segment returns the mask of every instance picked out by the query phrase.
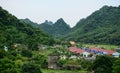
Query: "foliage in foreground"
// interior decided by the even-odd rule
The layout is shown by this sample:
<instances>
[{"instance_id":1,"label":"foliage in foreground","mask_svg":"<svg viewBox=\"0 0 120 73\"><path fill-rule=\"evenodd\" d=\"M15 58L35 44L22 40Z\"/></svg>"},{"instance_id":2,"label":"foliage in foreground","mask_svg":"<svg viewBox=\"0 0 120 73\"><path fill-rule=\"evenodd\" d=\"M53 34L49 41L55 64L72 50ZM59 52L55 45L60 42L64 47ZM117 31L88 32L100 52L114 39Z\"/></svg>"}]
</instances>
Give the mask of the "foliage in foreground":
<instances>
[{"instance_id":1,"label":"foliage in foreground","mask_svg":"<svg viewBox=\"0 0 120 73\"><path fill-rule=\"evenodd\" d=\"M29 63L25 63L22 67L22 73L42 73L40 69L40 66L39 66L32 62L27 62Z\"/></svg>"},{"instance_id":2,"label":"foliage in foreground","mask_svg":"<svg viewBox=\"0 0 120 73\"><path fill-rule=\"evenodd\" d=\"M115 60L117 60L113 57L109 56L104 55L106 56L98 56L94 62L93 63L93 69L95 73L112 73L112 68L114 61Z\"/></svg>"},{"instance_id":3,"label":"foliage in foreground","mask_svg":"<svg viewBox=\"0 0 120 73\"><path fill-rule=\"evenodd\" d=\"M113 67L113 73L120 73L120 58L114 62Z\"/></svg>"},{"instance_id":4,"label":"foliage in foreground","mask_svg":"<svg viewBox=\"0 0 120 73\"><path fill-rule=\"evenodd\" d=\"M72 28L71 32L68 34L67 35L64 39L73 40L78 41L76 42L87 43L102 44L109 44L120 45L120 28L119 30L120 26L120 6L116 7L109 6L105 6L101 8L102 9L96 11L86 18L85 19L81 19L76 25L76 26Z\"/></svg>"}]
</instances>

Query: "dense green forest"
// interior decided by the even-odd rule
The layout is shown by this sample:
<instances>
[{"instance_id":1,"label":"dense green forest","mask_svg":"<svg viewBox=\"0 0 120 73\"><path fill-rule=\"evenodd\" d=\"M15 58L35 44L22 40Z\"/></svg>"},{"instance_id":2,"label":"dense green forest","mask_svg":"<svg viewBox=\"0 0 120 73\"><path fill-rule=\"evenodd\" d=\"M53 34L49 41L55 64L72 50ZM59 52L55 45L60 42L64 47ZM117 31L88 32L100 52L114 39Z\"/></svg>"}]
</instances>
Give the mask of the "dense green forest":
<instances>
[{"instance_id":1,"label":"dense green forest","mask_svg":"<svg viewBox=\"0 0 120 73\"><path fill-rule=\"evenodd\" d=\"M44 69L46 67L47 69L47 63L46 59L48 59L43 55L38 53L37 51L39 50L38 46L41 45L53 45L54 41L51 37L38 29L33 27L30 25L22 22L13 15L8 12L0 7L0 73L43 73L40 70L41 65ZM45 65L42 65L43 64Z\"/></svg>"},{"instance_id":2,"label":"dense green forest","mask_svg":"<svg viewBox=\"0 0 120 73\"><path fill-rule=\"evenodd\" d=\"M10 14L5 10L0 7L0 47L7 46L10 48L15 44L17 43L18 44L24 44L29 46L27 47L31 47L33 49L32 47L36 46L40 44L44 44L51 45L54 40L49 36L40 30L31 26L31 25L25 23L19 22L21 21L14 16Z\"/></svg>"},{"instance_id":3,"label":"dense green forest","mask_svg":"<svg viewBox=\"0 0 120 73\"><path fill-rule=\"evenodd\" d=\"M64 39L70 40L74 40L78 42L87 43L103 44L111 44L120 45L120 5L119 7L105 6L103 7L99 10L96 11L86 18L80 20L75 27L72 28L70 33L65 36Z\"/></svg>"},{"instance_id":4,"label":"dense green forest","mask_svg":"<svg viewBox=\"0 0 120 73\"><path fill-rule=\"evenodd\" d=\"M25 19L20 19L21 22L24 23L31 25L34 27L38 28L39 26L39 24L31 21L31 20L27 18Z\"/></svg>"},{"instance_id":5,"label":"dense green forest","mask_svg":"<svg viewBox=\"0 0 120 73\"><path fill-rule=\"evenodd\" d=\"M58 20L58 21L51 25L45 24L47 23L41 23L43 24L39 25L30 21L31 20L23 20L27 23L29 23L33 26L39 28L45 32L46 32L54 37L58 37L63 39L66 40L73 40L77 42L85 43L102 44L109 44L120 45L120 28L119 30L120 26L120 5L119 7L105 6L100 9L96 11L86 18L81 19L73 28L71 28L67 25L62 18Z\"/></svg>"},{"instance_id":6,"label":"dense green forest","mask_svg":"<svg viewBox=\"0 0 120 73\"><path fill-rule=\"evenodd\" d=\"M43 31L54 37L59 38L61 38L65 35L70 31L70 26L61 18L59 19L54 23L50 22L47 22L47 21L41 24L38 24L33 22L28 19L21 19L21 21L29 24L37 28L38 28Z\"/></svg>"}]
</instances>

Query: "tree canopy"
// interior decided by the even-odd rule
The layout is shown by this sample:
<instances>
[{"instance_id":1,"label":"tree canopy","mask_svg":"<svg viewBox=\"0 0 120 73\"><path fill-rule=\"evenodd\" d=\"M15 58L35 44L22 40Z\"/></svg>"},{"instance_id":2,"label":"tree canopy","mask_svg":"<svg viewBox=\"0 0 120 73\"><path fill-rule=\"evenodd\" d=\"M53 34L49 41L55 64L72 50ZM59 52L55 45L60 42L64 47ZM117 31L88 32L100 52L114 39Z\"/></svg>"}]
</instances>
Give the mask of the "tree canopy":
<instances>
[{"instance_id":1,"label":"tree canopy","mask_svg":"<svg viewBox=\"0 0 120 73\"><path fill-rule=\"evenodd\" d=\"M119 7L105 6L101 8L102 9L96 11L86 18L80 20L75 27L72 28L70 33L65 36L64 38L68 40L74 40L78 42L87 43L102 44L109 44L120 45L120 28L119 30L120 26L120 5Z\"/></svg>"},{"instance_id":2,"label":"tree canopy","mask_svg":"<svg viewBox=\"0 0 120 73\"><path fill-rule=\"evenodd\" d=\"M14 46L12 45L16 43L21 44L25 44L29 46L27 47L32 49L32 50L36 48L38 46L36 45L43 44L49 45L52 43L48 43L54 41L51 37L40 30L31 26L32 25L27 24L22 22L14 16L5 10L0 7L0 42L1 46L0 44L1 47L6 46L9 48L11 48Z\"/></svg>"}]
</instances>

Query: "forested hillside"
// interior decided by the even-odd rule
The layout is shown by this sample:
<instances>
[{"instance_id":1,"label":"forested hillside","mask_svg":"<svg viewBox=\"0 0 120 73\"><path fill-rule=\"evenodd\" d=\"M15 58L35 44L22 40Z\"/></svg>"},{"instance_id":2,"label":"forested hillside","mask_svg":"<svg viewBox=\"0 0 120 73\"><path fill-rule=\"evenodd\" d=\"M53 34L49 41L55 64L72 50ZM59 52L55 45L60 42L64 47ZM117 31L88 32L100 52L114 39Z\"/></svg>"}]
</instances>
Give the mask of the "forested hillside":
<instances>
[{"instance_id":1,"label":"forested hillside","mask_svg":"<svg viewBox=\"0 0 120 73\"><path fill-rule=\"evenodd\" d=\"M109 44L120 45L120 28L119 30L120 26L120 5L119 7L105 6L103 7L99 10L96 11L86 18L81 19L73 28L70 28L65 22L62 18L58 20L53 24L43 23L39 25L35 25L37 24L32 22L33 21L24 20L22 20L26 22L24 23L28 23L35 27L36 27L42 30L43 31L49 33L47 34L54 36L52 37L64 38L66 40L73 40L77 42L86 43L103 44Z\"/></svg>"},{"instance_id":2,"label":"forested hillside","mask_svg":"<svg viewBox=\"0 0 120 73\"><path fill-rule=\"evenodd\" d=\"M38 44L45 44L50 45L53 40L52 39L52 38L38 29L33 27L32 26L25 23L20 22L20 20L19 20L14 16L10 14L5 10L0 7L0 45L1 47L6 46L10 48L14 45L12 44L24 44L28 46L29 48L33 49L33 47L37 47Z\"/></svg>"},{"instance_id":3,"label":"forested hillside","mask_svg":"<svg viewBox=\"0 0 120 73\"><path fill-rule=\"evenodd\" d=\"M111 44L120 45L120 5L119 7L105 6L103 7L99 10L96 11L86 18L85 19L81 19L77 24L76 26L72 28L70 33L66 36L63 38L69 40L74 40L78 42L87 43L105 44Z\"/></svg>"},{"instance_id":4,"label":"forested hillside","mask_svg":"<svg viewBox=\"0 0 120 73\"><path fill-rule=\"evenodd\" d=\"M31 21L31 20L27 18L25 19L20 19L21 22L29 24L37 28L38 28L39 25L36 23Z\"/></svg>"},{"instance_id":5,"label":"forested hillside","mask_svg":"<svg viewBox=\"0 0 120 73\"><path fill-rule=\"evenodd\" d=\"M70 26L61 18L59 19L54 23L53 24L50 20L50 22L46 21L45 22L41 24L37 24L27 19L22 19L21 21L29 24L37 28L38 28L43 31L54 37L61 38L70 31Z\"/></svg>"}]
</instances>

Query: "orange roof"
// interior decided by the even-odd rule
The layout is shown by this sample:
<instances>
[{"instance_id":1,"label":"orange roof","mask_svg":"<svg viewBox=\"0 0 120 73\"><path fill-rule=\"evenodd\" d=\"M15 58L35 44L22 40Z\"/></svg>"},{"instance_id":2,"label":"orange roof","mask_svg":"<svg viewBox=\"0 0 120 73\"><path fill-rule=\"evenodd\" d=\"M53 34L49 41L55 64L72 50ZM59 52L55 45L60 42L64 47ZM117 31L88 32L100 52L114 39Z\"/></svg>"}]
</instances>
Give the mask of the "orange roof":
<instances>
[{"instance_id":1,"label":"orange roof","mask_svg":"<svg viewBox=\"0 0 120 73\"><path fill-rule=\"evenodd\" d=\"M81 53L85 52L85 50L81 50L80 48L73 47L69 47L69 50L74 53Z\"/></svg>"}]
</instances>

